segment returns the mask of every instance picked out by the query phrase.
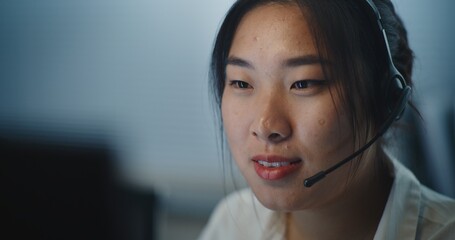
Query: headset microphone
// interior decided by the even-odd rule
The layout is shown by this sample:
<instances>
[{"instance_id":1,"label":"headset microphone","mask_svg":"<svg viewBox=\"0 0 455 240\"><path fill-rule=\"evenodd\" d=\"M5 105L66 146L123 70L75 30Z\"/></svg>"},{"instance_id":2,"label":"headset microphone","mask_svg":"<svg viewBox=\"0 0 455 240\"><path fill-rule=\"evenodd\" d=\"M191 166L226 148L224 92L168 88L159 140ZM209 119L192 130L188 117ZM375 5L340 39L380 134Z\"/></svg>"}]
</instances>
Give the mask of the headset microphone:
<instances>
[{"instance_id":1,"label":"headset microphone","mask_svg":"<svg viewBox=\"0 0 455 240\"><path fill-rule=\"evenodd\" d=\"M371 10L370 12L373 14L383 37L385 48L387 54L389 65L389 71L391 75L391 82L395 84L392 87L394 91L398 89L400 92L398 100L394 107L389 109L390 112L388 117L380 128L377 134L364 145L355 152L326 170L318 172L318 173L304 180L304 186L308 188L324 178L328 174L352 160L366 150L384 134L394 121L400 119L403 113L411 94L411 87L407 85L403 77L396 68L393 63L386 33L382 25L381 15L372 0L365 0ZM387 87L386 90L390 90Z\"/></svg>"}]
</instances>

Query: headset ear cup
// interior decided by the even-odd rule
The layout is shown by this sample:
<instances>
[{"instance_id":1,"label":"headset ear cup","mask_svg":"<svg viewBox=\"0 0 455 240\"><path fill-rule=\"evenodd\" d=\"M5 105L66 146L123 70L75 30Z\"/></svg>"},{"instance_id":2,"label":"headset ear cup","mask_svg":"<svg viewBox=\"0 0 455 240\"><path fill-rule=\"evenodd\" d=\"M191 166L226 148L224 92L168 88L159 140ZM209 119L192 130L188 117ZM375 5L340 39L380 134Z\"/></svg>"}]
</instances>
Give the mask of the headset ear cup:
<instances>
[{"instance_id":1,"label":"headset ear cup","mask_svg":"<svg viewBox=\"0 0 455 240\"><path fill-rule=\"evenodd\" d=\"M400 76L394 74L393 76L388 83L388 85L386 89L387 104L388 114L391 114L396 105L399 104L400 98L402 94L403 88L400 84Z\"/></svg>"},{"instance_id":2,"label":"headset ear cup","mask_svg":"<svg viewBox=\"0 0 455 240\"><path fill-rule=\"evenodd\" d=\"M395 120L399 120L403 114L406 105L409 100L411 93L411 87L407 86L403 77L399 74L394 74L393 79L391 79L389 88L387 90L387 95L388 93L387 99L388 103L387 104L389 115L394 115Z\"/></svg>"},{"instance_id":3,"label":"headset ear cup","mask_svg":"<svg viewBox=\"0 0 455 240\"><path fill-rule=\"evenodd\" d=\"M407 86L404 86L404 87L401 91L400 95L396 104L397 105L396 108L397 108L396 112L391 113L394 114L395 114L395 120L399 120L402 116L404 112L408 102L409 102L411 94L411 87Z\"/></svg>"}]
</instances>

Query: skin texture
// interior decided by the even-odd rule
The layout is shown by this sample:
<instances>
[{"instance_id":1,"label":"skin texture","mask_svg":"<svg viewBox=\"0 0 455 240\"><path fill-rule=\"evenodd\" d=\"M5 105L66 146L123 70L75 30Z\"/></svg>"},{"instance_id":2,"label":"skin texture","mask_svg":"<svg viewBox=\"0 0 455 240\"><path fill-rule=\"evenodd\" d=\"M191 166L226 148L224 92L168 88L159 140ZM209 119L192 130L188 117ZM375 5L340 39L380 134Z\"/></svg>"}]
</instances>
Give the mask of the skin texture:
<instances>
[{"instance_id":1,"label":"skin texture","mask_svg":"<svg viewBox=\"0 0 455 240\"><path fill-rule=\"evenodd\" d=\"M302 188L304 179L340 160L352 152L352 135L344 111L334 104L338 101L331 93L329 84L324 78L320 63L292 66L282 66L287 60L299 57L312 56L316 57L317 53L305 21L299 9L276 5L268 5L257 8L245 16L236 33L229 56L239 58L249 62L251 66L239 66L235 64L227 64L227 81L222 100L222 115L228 141L237 164L255 193L266 207L278 210L298 210L320 205L320 197L333 198L343 191L334 189L330 195L324 190L340 181L336 176L325 179L310 189ZM282 180L274 182L265 181L259 178L253 168L252 157L259 154L277 155L289 158L297 158L302 160L302 166L297 173ZM298 88L293 86L296 82L309 79L321 80L321 84L313 84L306 88ZM248 88L242 88L232 84L231 80L240 80L248 84ZM344 167L339 175L347 175ZM274 196L284 196L278 199ZM271 138L272 133L277 137Z\"/></svg>"},{"instance_id":2,"label":"skin texture","mask_svg":"<svg viewBox=\"0 0 455 240\"><path fill-rule=\"evenodd\" d=\"M330 174L322 181L309 188L303 187L303 181L318 172L331 166L353 152L354 140L347 116L339 103L334 84L323 78L322 64L331 64L318 58L318 52L304 16L298 6L290 5L269 4L255 8L245 15L238 27L229 54L228 64L226 70L226 86L223 93L221 109L224 128L231 151L238 167L259 201L268 208L289 213L288 239L308 237L320 239L347 236L354 240L358 234L360 239L374 234L387 196L386 191L370 191L376 187L369 178L375 171L369 158L375 155L375 148L366 152L365 159L360 162L357 172L353 175L349 164ZM277 156L299 161L298 170L276 180L263 179L256 173L253 158L259 155L264 157ZM362 229L346 226L347 215L351 224L359 223Z\"/></svg>"}]
</instances>

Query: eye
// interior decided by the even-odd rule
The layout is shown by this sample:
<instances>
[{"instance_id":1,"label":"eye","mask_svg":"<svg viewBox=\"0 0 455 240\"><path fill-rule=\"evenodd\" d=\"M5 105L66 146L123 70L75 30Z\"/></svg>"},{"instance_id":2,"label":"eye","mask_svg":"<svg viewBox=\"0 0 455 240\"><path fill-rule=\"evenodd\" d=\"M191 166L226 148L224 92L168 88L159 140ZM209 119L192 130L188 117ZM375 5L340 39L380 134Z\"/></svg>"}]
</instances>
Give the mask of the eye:
<instances>
[{"instance_id":1,"label":"eye","mask_svg":"<svg viewBox=\"0 0 455 240\"><path fill-rule=\"evenodd\" d=\"M229 82L229 85L235 87L233 88L244 89L249 89L253 87L248 83L244 81L238 80L233 80Z\"/></svg>"},{"instance_id":2,"label":"eye","mask_svg":"<svg viewBox=\"0 0 455 240\"><path fill-rule=\"evenodd\" d=\"M300 80L295 82L291 85L291 89L302 90L304 90L308 88L312 88L322 86L326 84L326 81L324 80Z\"/></svg>"}]
</instances>

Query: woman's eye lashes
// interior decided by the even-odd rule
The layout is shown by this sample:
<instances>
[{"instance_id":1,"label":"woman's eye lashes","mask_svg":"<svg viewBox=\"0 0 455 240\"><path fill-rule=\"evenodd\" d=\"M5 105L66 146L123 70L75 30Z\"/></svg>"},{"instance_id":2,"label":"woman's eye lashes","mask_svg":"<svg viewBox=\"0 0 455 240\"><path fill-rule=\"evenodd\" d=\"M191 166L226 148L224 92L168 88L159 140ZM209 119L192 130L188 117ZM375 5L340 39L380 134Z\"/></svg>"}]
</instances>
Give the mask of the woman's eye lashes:
<instances>
[{"instance_id":1,"label":"woman's eye lashes","mask_svg":"<svg viewBox=\"0 0 455 240\"><path fill-rule=\"evenodd\" d=\"M294 82L291 87L291 89L305 89L307 88L320 86L325 84L327 82L324 80L301 80Z\"/></svg>"},{"instance_id":2,"label":"woman's eye lashes","mask_svg":"<svg viewBox=\"0 0 455 240\"><path fill-rule=\"evenodd\" d=\"M300 89L307 88L309 84L308 85L308 81L298 81L294 83L293 84L291 87L291 88Z\"/></svg>"},{"instance_id":3,"label":"woman's eye lashes","mask_svg":"<svg viewBox=\"0 0 455 240\"><path fill-rule=\"evenodd\" d=\"M229 83L229 85L234 87L237 88L242 89L246 89L251 88L251 85L248 83L244 81L238 80L231 80Z\"/></svg>"},{"instance_id":4,"label":"woman's eye lashes","mask_svg":"<svg viewBox=\"0 0 455 240\"><path fill-rule=\"evenodd\" d=\"M300 90L315 88L322 86L326 84L326 80L312 80L308 79L306 80L300 80L295 82L291 84L291 89ZM236 89L253 89L252 85L245 81L239 80L229 80L228 85Z\"/></svg>"}]
</instances>

